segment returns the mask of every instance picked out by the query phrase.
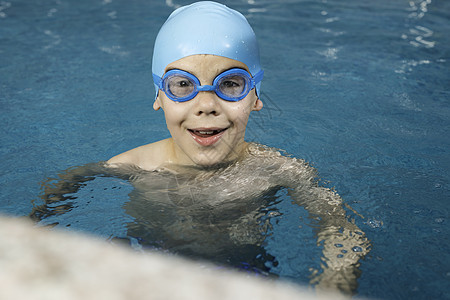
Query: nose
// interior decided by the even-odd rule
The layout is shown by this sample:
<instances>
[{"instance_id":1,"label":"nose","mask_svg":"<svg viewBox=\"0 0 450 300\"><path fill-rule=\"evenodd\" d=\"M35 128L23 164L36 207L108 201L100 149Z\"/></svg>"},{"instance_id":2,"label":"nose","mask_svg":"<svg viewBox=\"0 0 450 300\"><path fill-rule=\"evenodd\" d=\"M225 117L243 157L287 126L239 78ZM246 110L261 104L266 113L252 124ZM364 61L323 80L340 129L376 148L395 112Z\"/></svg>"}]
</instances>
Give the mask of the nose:
<instances>
[{"instance_id":1,"label":"nose","mask_svg":"<svg viewBox=\"0 0 450 300\"><path fill-rule=\"evenodd\" d=\"M194 100L196 103L195 109L195 113L197 116L206 115L212 115L216 116L220 114L220 105L218 101L219 100L217 95L216 95L214 91L200 91L197 95Z\"/></svg>"}]
</instances>

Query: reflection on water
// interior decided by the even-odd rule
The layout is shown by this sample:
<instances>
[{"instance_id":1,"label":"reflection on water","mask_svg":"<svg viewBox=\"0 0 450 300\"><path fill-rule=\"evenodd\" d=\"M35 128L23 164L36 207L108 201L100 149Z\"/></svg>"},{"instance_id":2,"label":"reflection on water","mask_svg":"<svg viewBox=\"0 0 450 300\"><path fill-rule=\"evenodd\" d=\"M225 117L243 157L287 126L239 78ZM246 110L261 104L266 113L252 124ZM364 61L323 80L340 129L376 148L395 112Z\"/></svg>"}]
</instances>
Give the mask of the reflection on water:
<instances>
[{"instance_id":1,"label":"reflection on water","mask_svg":"<svg viewBox=\"0 0 450 300\"><path fill-rule=\"evenodd\" d=\"M0 2L0 18L5 18L7 15L5 11L11 6L11 3L5 1L1 1L3 2Z\"/></svg>"},{"instance_id":2,"label":"reflection on water","mask_svg":"<svg viewBox=\"0 0 450 300\"><path fill-rule=\"evenodd\" d=\"M428 11L428 6L433 1L429 0L423 0L425 1L419 0L420 1L415 0L417 1L409 1L409 6L408 11L410 11L410 13L408 17L411 18L419 19L423 18Z\"/></svg>"},{"instance_id":3,"label":"reflection on water","mask_svg":"<svg viewBox=\"0 0 450 300\"><path fill-rule=\"evenodd\" d=\"M273 228L282 214L278 205L287 198L279 196L288 194L292 205L301 205L309 212L310 222L315 231L318 247L322 247L321 269L312 270L312 283L328 288L336 288L351 294L357 287L356 281L359 276L359 259L369 251L369 242L357 226L348 220L340 198L336 193L317 184L316 171L303 161L282 155L276 150L252 144L246 157L242 161L212 169L200 169L192 167L171 166L154 172L143 171L128 166L112 169L98 163L71 169L43 184L42 205L36 205L30 216L42 225L67 226L67 217L71 219L70 225L82 219L93 227L102 224L109 240L130 243L134 248L158 250L230 266L260 274L277 275L272 269L278 265L277 259L266 250L267 238L274 233ZM92 183L106 178L113 180L113 186L109 183L102 183L105 188L97 187ZM122 186L127 193L120 198ZM116 232L108 231L111 226L116 228ZM93 214L86 219L90 210L94 210ZM86 207L100 199L94 206Z\"/></svg>"}]
</instances>

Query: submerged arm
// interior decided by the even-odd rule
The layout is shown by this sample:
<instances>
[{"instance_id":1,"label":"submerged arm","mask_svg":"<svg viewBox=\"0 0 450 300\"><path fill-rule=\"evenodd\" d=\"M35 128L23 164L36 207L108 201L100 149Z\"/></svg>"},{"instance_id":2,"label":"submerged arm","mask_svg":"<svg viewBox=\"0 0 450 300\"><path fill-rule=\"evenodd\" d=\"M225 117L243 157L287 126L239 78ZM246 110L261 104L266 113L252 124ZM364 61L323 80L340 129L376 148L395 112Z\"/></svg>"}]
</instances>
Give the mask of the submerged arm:
<instances>
[{"instance_id":1,"label":"submerged arm","mask_svg":"<svg viewBox=\"0 0 450 300\"><path fill-rule=\"evenodd\" d=\"M295 162L291 162L295 167L290 168L291 175L289 181L290 195L295 202L305 208L308 212L316 231L318 246L323 247L323 254L321 266L322 272L315 270L312 275L311 284L316 284L318 289L323 290L330 289L337 290L351 295L357 288L357 279L360 275L360 259L364 257L370 250L370 242L365 236L364 232L352 221L347 217L341 197L332 190L319 186L315 169L300 160L292 159Z\"/></svg>"},{"instance_id":2,"label":"submerged arm","mask_svg":"<svg viewBox=\"0 0 450 300\"><path fill-rule=\"evenodd\" d=\"M109 174L111 176L116 176L119 174L113 174L116 170L108 167L102 162L97 163L92 163L80 166L70 168L60 173L54 178L47 178L41 185L42 192L39 197L43 203L38 205L34 205L33 209L29 216L33 220L37 222L49 216L49 215L62 214L72 209L72 204L70 200L75 198L74 194L89 181L93 180L98 176Z\"/></svg>"},{"instance_id":3,"label":"submerged arm","mask_svg":"<svg viewBox=\"0 0 450 300\"><path fill-rule=\"evenodd\" d=\"M360 275L359 268L360 264L359 260L367 254L370 250L370 242L365 236L364 232L352 221L347 218L341 199L336 193L328 189L316 186L317 187L309 187L310 191L305 195L304 191L294 190L291 195L296 202L304 207L315 224L317 237L317 245L323 247L323 254L321 266L323 272L314 271L311 280L311 284L317 284L318 289L337 289L343 292L350 294L356 290L357 286L357 279Z\"/></svg>"}]
</instances>

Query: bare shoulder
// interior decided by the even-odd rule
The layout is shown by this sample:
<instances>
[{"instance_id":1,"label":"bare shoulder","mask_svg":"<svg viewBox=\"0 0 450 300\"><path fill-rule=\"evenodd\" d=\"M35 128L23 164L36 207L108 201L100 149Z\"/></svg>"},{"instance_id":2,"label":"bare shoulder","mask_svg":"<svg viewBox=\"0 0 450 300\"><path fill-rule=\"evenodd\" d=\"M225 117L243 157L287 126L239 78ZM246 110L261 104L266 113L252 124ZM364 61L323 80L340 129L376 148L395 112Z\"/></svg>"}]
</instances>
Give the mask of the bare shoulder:
<instances>
[{"instance_id":1,"label":"bare shoulder","mask_svg":"<svg viewBox=\"0 0 450 300\"><path fill-rule=\"evenodd\" d=\"M151 171L156 169L168 161L170 152L169 149L169 139L165 139L157 142L141 146L130 150L120 154L113 157L107 161L107 165L111 167L117 167L124 164L131 165L138 167L142 169Z\"/></svg>"},{"instance_id":2,"label":"bare shoulder","mask_svg":"<svg viewBox=\"0 0 450 300\"><path fill-rule=\"evenodd\" d=\"M252 160L259 166L264 166L265 170L270 170L272 180L281 186L293 188L300 186L309 186L315 183L317 178L317 170L303 159L297 158L289 154L284 150L254 143L249 143L248 151Z\"/></svg>"}]
</instances>

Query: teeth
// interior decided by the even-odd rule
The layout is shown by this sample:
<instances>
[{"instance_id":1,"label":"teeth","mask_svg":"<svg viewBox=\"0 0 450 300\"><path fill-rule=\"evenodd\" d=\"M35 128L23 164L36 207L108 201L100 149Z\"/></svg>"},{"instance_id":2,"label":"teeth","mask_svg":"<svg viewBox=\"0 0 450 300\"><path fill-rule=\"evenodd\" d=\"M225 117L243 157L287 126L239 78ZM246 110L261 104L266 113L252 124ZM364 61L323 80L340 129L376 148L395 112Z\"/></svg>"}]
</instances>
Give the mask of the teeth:
<instances>
[{"instance_id":1,"label":"teeth","mask_svg":"<svg viewBox=\"0 0 450 300\"><path fill-rule=\"evenodd\" d=\"M189 130L192 132L196 134L203 135L214 135L218 134L226 129L220 129L218 130Z\"/></svg>"}]
</instances>

